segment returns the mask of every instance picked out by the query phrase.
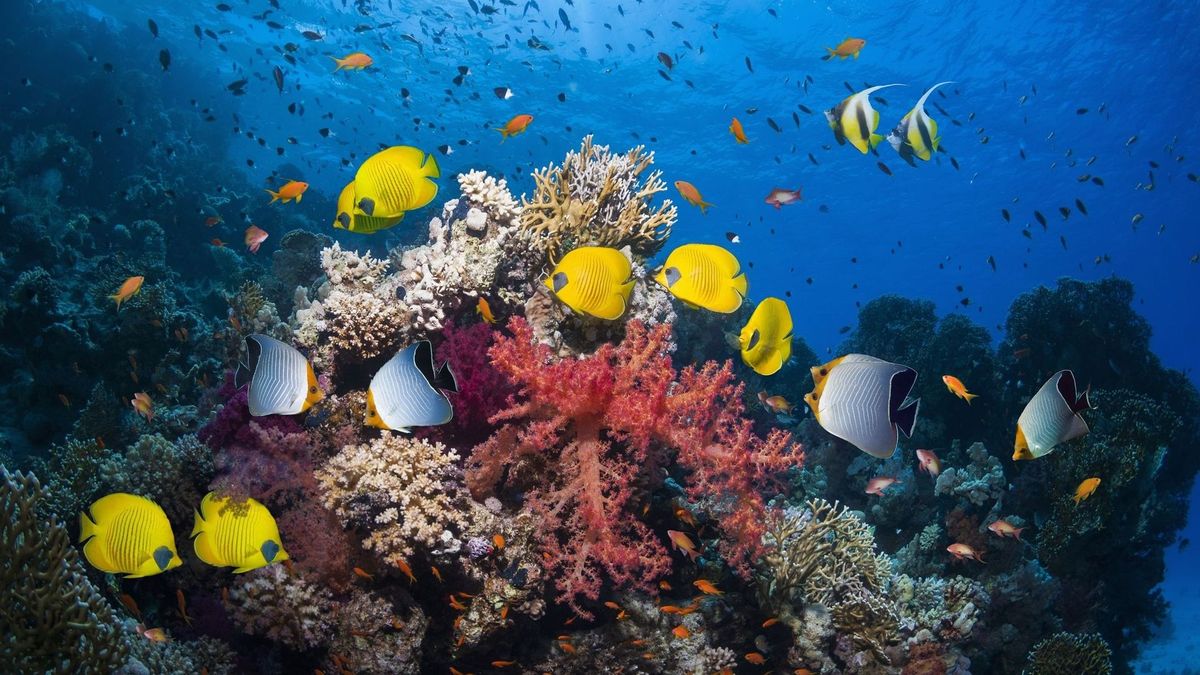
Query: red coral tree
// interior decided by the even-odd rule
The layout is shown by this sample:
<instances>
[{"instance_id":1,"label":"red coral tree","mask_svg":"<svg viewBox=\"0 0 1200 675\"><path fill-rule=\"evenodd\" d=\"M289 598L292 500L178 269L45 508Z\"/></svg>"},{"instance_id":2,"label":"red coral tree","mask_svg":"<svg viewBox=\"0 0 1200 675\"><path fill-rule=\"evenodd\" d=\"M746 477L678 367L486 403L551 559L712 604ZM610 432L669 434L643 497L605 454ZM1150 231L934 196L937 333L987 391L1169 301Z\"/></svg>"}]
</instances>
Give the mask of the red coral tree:
<instances>
[{"instance_id":1,"label":"red coral tree","mask_svg":"<svg viewBox=\"0 0 1200 675\"><path fill-rule=\"evenodd\" d=\"M494 493L503 477L524 488L527 504L544 522L541 544L561 599L582 616L591 617L582 601L597 599L606 578L617 587L653 591L656 580L669 573L671 561L664 543L637 517L639 491L660 486L663 468L674 458L689 472L689 497L707 502L726 535L720 550L741 574L749 575L749 563L759 555L766 507L758 489L772 474L804 460L800 449L785 432L773 432L765 439L756 436L743 416L742 385L734 383L730 366L710 363L676 373L670 358L670 325L650 329L631 321L620 345L603 345L594 355L579 359L556 359L549 347L536 343L526 321L514 317L508 325L513 337L497 337L489 352L492 363L519 391L508 408L490 419L504 425L474 450L468 462L467 483L477 497Z\"/></svg>"}]
</instances>

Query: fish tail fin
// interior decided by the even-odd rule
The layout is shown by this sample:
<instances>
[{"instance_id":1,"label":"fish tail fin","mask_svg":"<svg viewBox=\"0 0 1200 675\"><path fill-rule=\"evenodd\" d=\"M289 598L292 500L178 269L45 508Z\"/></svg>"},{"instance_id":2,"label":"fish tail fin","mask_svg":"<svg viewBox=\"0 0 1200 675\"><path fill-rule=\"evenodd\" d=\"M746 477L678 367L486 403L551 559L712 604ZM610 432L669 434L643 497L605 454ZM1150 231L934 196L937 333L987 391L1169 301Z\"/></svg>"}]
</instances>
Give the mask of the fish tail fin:
<instances>
[{"instance_id":1,"label":"fish tail fin","mask_svg":"<svg viewBox=\"0 0 1200 675\"><path fill-rule=\"evenodd\" d=\"M79 542L81 543L98 534L97 529L97 525L86 512L80 512L80 531Z\"/></svg>"},{"instance_id":2,"label":"fish tail fin","mask_svg":"<svg viewBox=\"0 0 1200 675\"><path fill-rule=\"evenodd\" d=\"M881 135L876 133L872 133L869 138L869 144L872 149L884 141L884 137Z\"/></svg>"},{"instance_id":3,"label":"fish tail fin","mask_svg":"<svg viewBox=\"0 0 1200 675\"><path fill-rule=\"evenodd\" d=\"M116 308L118 312L123 300L120 294L115 294L107 296L116 302Z\"/></svg>"},{"instance_id":4,"label":"fish tail fin","mask_svg":"<svg viewBox=\"0 0 1200 675\"><path fill-rule=\"evenodd\" d=\"M911 438L919 410L920 402L920 398L900 408L898 408L892 416L892 421L896 424L899 430L907 438Z\"/></svg>"},{"instance_id":5,"label":"fish tail fin","mask_svg":"<svg viewBox=\"0 0 1200 675\"><path fill-rule=\"evenodd\" d=\"M859 57L859 53L861 53L857 51L853 53L853 58L857 60Z\"/></svg>"},{"instance_id":6,"label":"fish tail fin","mask_svg":"<svg viewBox=\"0 0 1200 675\"><path fill-rule=\"evenodd\" d=\"M504 128L495 128L496 131L500 132L502 136L501 143L503 143L510 135L508 131Z\"/></svg>"},{"instance_id":7,"label":"fish tail fin","mask_svg":"<svg viewBox=\"0 0 1200 675\"><path fill-rule=\"evenodd\" d=\"M336 57L330 56L330 58L338 65L334 72L337 72L346 67L346 63L345 63L344 59L340 59Z\"/></svg>"},{"instance_id":8,"label":"fish tail fin","mask_svg":"<svg viewBox=\"0 0 1200 675\"><path fill-rule=\"evenodd\" d=\"M820 59L824 61L829 61L835 54L835 50L832 48L826 47L828 53L824 56Z\"/></svg>"},{"instance_id":9,"label":"fish tail fin","mask_svg":"<svg viewBox=\"0 0 1200 675\"><path fill-rule=\"evenodd\" d=\"M1016 528L1014 531L1014 535L1017 540L1024 542L1020 534L1027 528L1021 527L1023 528Z\"/></svg>"},{"instance_id":10,"label":"fish tail fin","mask_svg":"<svg viewBox=\"0 0 1200 675\"><path fill-rule=\"evenodd\" d=\"M701 201L698 205L702 213L706 215L706 212L708 208L713 206L713 204L707 202Z\"/></svg>"},{"instance_id":11,"label":"fish tail fin","mask_svg":"<svg viewBox=\"0 0 1200 675\"><path fill-rule=\"evenodd\" d=\"M272 204L281 199L279 193L268 189L263 191L265 191L272 196L271 203Z\"/></svg>"},{"instance_id":12,"label":"fish tail fin","mask_svg":"<svg viewBox=\"0 0 1200 675\"><path fill-rule=\"evenodd\" d=\"M963 397L967 401L969 405L973 399L978 397L980 395L964 391Z\"/></svg>"}]
</instances>

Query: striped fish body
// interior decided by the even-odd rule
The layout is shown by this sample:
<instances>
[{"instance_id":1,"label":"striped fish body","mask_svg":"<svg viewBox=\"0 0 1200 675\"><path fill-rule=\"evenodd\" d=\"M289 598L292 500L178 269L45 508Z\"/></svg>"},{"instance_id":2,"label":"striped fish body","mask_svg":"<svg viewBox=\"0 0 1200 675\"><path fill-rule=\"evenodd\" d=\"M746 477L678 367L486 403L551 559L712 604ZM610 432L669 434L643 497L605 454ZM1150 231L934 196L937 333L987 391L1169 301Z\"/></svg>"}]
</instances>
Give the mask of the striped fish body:
<instances>
[{"instance_id":1,"label":"striped fish body","mask_svg":"<svg viewBox=\"0 0 1200 675\"><path fill-rule=\"evenodd\" d=\"M732 313L740 307L748 288L748 282L740 268L740 264L734 255L722 247L708 244L686 244L672 251L655 279L677 298L689 306L700 307L719 313Z\"/></svg>"},{"instance_id":2,"label":"striped fish body","mask_svg":"<svg viewBox=\"0 0 1200 675\"><path fill-rule=\"evenodd\" d=\"M370 234L393 227L403 221L404 214L391 218L386 218L356 213L354 208L355 190L355 184L352 180L343 189L339 196L336 216L332 224L333 228L342 229L361 234Z\"/></svg>"},{"instance_id":3,"label":"striped fish body","mask_svg":"<svg viewBox=\"0 0 1200 675\"><path fill-rule=\"evenodd\" d=\"M434 366L432 345L427 341L420 341L401 350L376 373L369 386L365 425L407 433L412 426L435 426L451 421L454 410L442 389L457 392L457 384L447 362L440 367Z\"/></svg>"},{"instance_id":4,"label":"striped fish body","mask_svg":"<svg viewBox=\"0 0 1200 675\"><path fill-rule=\"evenodd\" d=\"M123 573L128 579L155 575L181 565L181 560L177 553L170 523L164 511L150 499L126 493L112 493L93 503L86 512L80 514L80 539L85 557L91 565L107 573Z\"/></svg>"},{"instance_id":5,"label":"striped fish body","mask_svg":"<svg viewBox=\"0 0 1200 675\"><path fill-rule=\"evenodd\" d=\"M363 162L356 173L354 183L354 214L387 218L399 217L405 212L423 207L433 200L438 190L438 184L431 179L440 177L440 170L434 157L417 148L409 146L393 146L373 155Z\"/></svg>"},{"instance_id":6,"label":"striped fish body","mask_svg":"<svg viewBox=\"0 0 1200 675\"><path fill-rule=\"evenodd\" d=\"M615 320L624 314L634 285L631 263L619 250L606 247L579 247L569 252L561 259L545 282L558 299L575 311L605 320Z\"/></svg>"},{"instance_id":7,"label":"striped fish body","mask_svg":"<svg viewBox=\"0 0 1200 675\"><path fill-rule=\"evenodd\" d=\"M266 507L255 499L232 503L229 497L220 498L210 491L203 499L199 511L195 512L195 522L191 535L197 557L207 564L219 567L234 567L234 573L242 573L289 559L289 555L283 548L276 521Z\"/></svg>"},{"instance_id":8,"label":"striped fish body","mask_svg":"<svg viewBox=\"0 0 1200 675\"><path fill-rule=\"evenodd\" d=\"M276 414L291 415L304 412L325 396L318 385L311 365L303 355L293 347L269 336L257 334L245 337L248 358L246 364L240 364L235 374L235 387L248 386L248 405L250 414L257 417Z\"/></svg>"},{"instance_id":9,"label":"striped fish body","mask_svg":"<svg viewBox=\"0 0 1200 675\"><path fill-rule=\"evenodd\" d=\"M912 156L928 162L931 158L933 153L938 150L940 143L937 122L928 116L924 108L925 103L934 90L951 82L942 82L935 85L925 92L911 111L904 116L896 127L888 136L888 141L907 163L913 164Z\"/></svg>"},{"instance_id":10,"label":"striped fish body","mask_svg":"<svg viewBox=\"0 0 1200 675\"><path fill-rule=\"evenodd\" d=\"M905 403L915 383L917 372L908 367L860 354L849 354L814 370L815 389L805 397L818 422L828 432L850 443L866 453L879 458L891 457L896 447L899 433L910 437L919 408L919 400Z\"/></svg>"},{"instance_id":11,"label":"striped fish body","mask_svg":"<svg viewBox=\"0 0 1200 675\"><path fill-rule=\"evenodd\" d=\"M1013 459L1017 460L1038 458L1050 453L1057 445L1085 435L1090 429L1079 413L1091 406L1086 392L1079 394L1075 377L1071 370L1063 370L1056 373L1044 384L1024 408L1018 420Z\"/></svg>"},{"instance_id":12,"label":"striped fish body","mask_svg":"<svg viewBox=\"0 0 1200 675\"><path fill-rule=\"evenodd\" d=\"M871 107L870 94L885 88L900 85L896 84L874 86L853 94L844 100L834 109L825 113L838 142L847 141L862 153L866 154L883 140L882 136L874 133L879 124L879 113Z\"/></svg>"},{"instance_id":13,"label":"striped fish body","mask_svg":"<svg viewBox=\"0 0 1200 675\"><path fill-rule=\"evenodd\" d=\"M768 297L761 301L739 334L739 345L743 362L761 375L768 376L778 372L791 356L791 349L793 326L791 315L786 303L778 298Z\"/></svg>"}]
</instances>

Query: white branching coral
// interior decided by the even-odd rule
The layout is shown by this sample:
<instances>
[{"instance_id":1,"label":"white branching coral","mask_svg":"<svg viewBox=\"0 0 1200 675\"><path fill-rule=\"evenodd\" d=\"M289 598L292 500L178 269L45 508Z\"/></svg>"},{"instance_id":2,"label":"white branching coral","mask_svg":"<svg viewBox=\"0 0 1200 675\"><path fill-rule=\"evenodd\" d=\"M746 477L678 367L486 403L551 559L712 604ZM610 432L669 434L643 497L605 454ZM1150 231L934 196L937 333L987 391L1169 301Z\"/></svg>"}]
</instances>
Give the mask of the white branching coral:
<instances>
[{"instance_id":1,"label":"white branching coral","mask_svg":"<svg viewBox=\"0 0 1200 675\"><path fill-rule=\"evenodd\" d=\"M229 612L235 623L247 633L262 636L299 650L304 650L324 644L330 638L335 606L328 589L323 586L307 581L300 572L288 572L283 565L277 564L258 569L239 576L229 587Z\"/></svg>"},{"instance_id":2,"label":"white branching coral","mask_svg":"<svg viewBox=\"0 0 1200 675\"><path fill-rule=\"evenodd\" d=\"M418 547L434 555L458 553L469 535L491 532L487 525L494 517L484 507L471 500L462 485L455 452L441 444L386 431L382 436L368 443L346 446L316 471L326 506L335 512L347 526L359 527L367 532L362 545L390 563L412 556Z\"/></svg>"},{"instance_id":3,"label":"white branching coral","mask_svg":"<svg viewBox=\"0 0 1200 675\"><path fill-rule=\"evenodd\" d=\"M458 176L458 180L462 194L462 200L468 203L473 208L486 212L491 222L503 227L513 226L513 221L520 216L521 208L510 192L505 179L497 179L480 170L473 170ZM478 219L472 219L468 211L468 229L478 232Z\"/></svg>"}]
</instances>

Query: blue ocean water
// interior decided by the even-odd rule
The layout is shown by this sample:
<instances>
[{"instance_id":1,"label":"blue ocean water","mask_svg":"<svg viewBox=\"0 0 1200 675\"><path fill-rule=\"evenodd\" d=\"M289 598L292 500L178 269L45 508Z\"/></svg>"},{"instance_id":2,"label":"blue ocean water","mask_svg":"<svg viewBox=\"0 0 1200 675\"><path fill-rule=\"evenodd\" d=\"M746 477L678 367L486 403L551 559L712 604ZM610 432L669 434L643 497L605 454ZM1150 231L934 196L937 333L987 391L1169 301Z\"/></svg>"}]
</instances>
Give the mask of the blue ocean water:
<instances>
[{"instance_id":1,"label":"blue ocean water","mask_svg":"<svg viewBox=\"0 0 1200 675\"><path fill-rule=\"evenodd\" d=\"M56 38L56 50L113 65L113 72L64 72L54 62L6 62L3 111L18 125L33 126L19 108L58 99L68 107L65 124L81 137L100 133L104 152L120 152L121 134L148 134L181 156L200 156L257 185L272 177L303 180L312 186L295 210L318 224L332 221L337 194L360 161L383 145L412 144L435 153L444 177L477 168L506 177L515 195L532 190L531 170L559 160L587 134L616 151L645 144L666 181L691 181L713 205L705 215L668 190L681 211L671 239L728 245L749 268L751 298L787 297L799 334L822 357L835 357L862 304L889 293L932 300L941 316L960 312L1001 338L1004 320L1015 297L1065 276L1090 281L1119 275L1135 284L1135 306L1154 330L1151 345L1164 364L1200 384L1200 314L1194 310L1200 270L1195 95L1189 91L1200 55L1200 3L954 2L685 2L557 0L498 2L228 0L224 3L134 0L29 2L29 12L76 18ZM822 112L869 85L899 83L872 97L885 135L930 85L953 81L931 96L926 110L939 124L942 152L909 168L886 143L867 156L837 145ZM1164 587L1176 627L1150 646L1142 668L1181 673L1194 665L1190 630L1200 599L1189 573L1200 564L1194 548L1171 547ZM443 194L397 229L372 237L323 228L346 247L378 252L425 237L425 224L454 189L443 180ZM88 99L88 78L129 78L156 95L168 119L141 118L133 107ZM207 273L190 260L212 233L195 221L169 229L169 258L185 277ZM371 53L375 64L364 72L334 72L332 58L356 51ZM822 60L826 49L853 35L868 41L857 58ZM527 132L503 141L494 129L518 113L535 115ZM804 201L775 210L763 200L772 188L802 189ZM751 143L736 145L727 129L733 116L741 121ZM275 216L264 206L247 217L267 226ZM1194 516L1180 538L1200 537ZM274 65L283 69L281 90L271 76ZM239 240L240 225L219 236ZM512 98L497 97L496 87L510 87Z\"/></svg>"}]
</instances>

